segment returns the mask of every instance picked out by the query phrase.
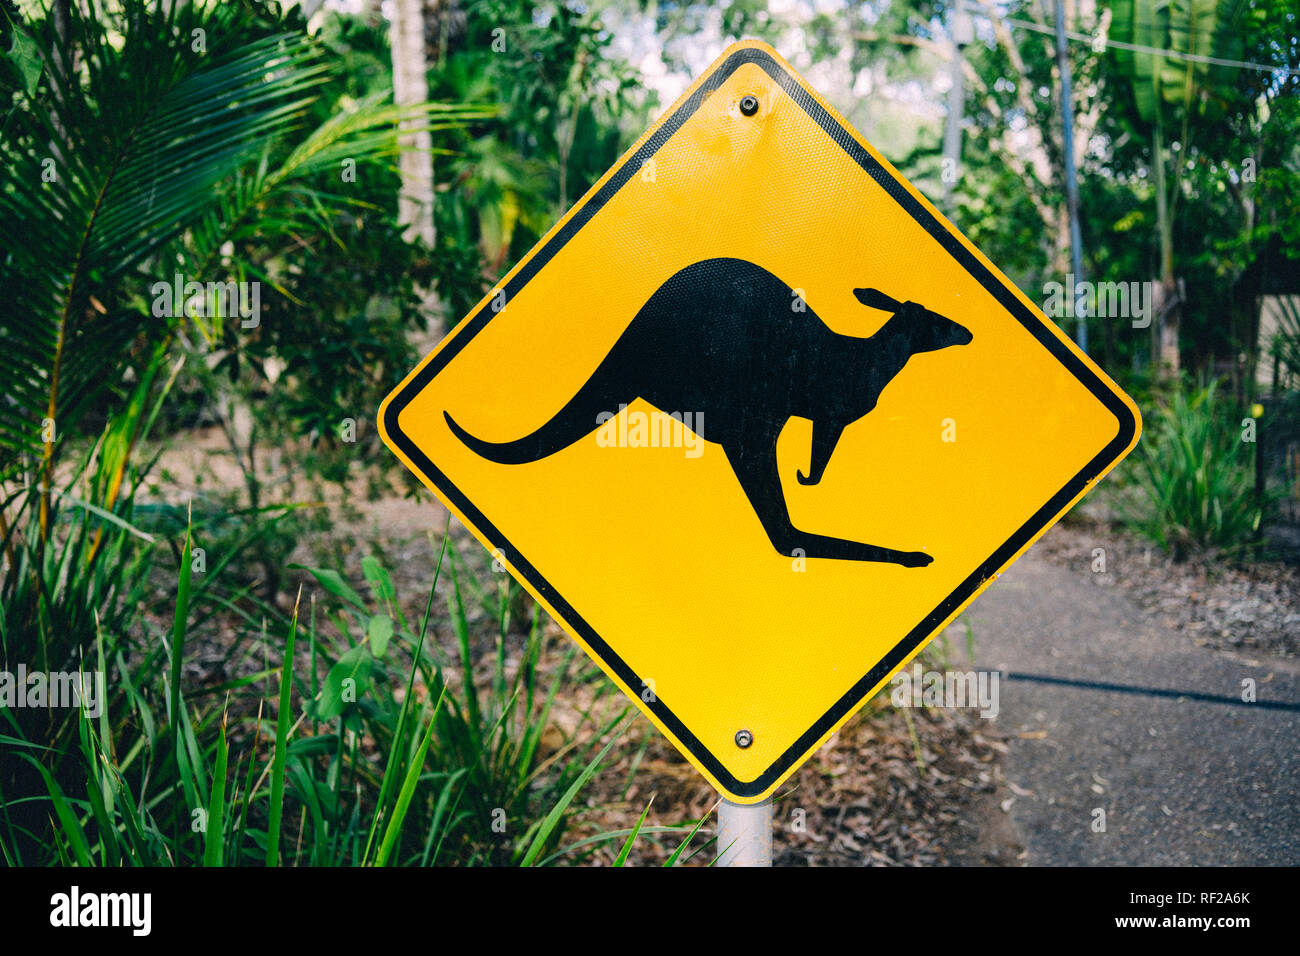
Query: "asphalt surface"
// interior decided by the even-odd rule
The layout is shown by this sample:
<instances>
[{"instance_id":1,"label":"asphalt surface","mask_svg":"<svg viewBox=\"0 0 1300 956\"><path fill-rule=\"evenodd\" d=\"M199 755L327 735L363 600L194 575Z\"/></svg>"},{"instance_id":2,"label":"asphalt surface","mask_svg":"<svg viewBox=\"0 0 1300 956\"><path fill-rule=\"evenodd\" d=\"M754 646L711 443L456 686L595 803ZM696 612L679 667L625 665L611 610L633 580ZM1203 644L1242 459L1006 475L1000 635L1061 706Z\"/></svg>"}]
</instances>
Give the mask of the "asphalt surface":
<instances>
[{"instance_id":1,"label":"asphalt surface","mask_svg":"<svg viewBox=\"0 0 1300 956\"><path fill-rule=\"evenodd\" d=\"M977 667L1002 671L999 713L990 728L1009 739L1007 775L1012 795L1008 813L1025 846L1028 865L1300 865L1300 664L1292 660L1210 650L1161 627L1117 587L1100 586L1087 568L1071 569L1050 564L1031 550L966 612L974 631ZM1242 702L1244 679L1254 678L1257 703Z\"/></svg>"}]
</instances>

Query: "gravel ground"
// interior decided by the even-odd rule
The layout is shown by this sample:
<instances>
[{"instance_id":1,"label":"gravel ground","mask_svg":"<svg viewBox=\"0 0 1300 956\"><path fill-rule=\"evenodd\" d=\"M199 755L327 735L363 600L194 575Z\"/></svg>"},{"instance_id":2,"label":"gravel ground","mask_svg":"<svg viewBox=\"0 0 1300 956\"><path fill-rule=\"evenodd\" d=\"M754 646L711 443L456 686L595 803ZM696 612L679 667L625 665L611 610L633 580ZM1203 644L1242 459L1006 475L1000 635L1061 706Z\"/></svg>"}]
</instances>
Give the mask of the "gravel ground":
<instances>
[{"instance_id":1,"label":"gravel ground","mask_svg":"<svg viewBox=\"0 0 1300 956\"><path fill-rule=\"evenodd\" d=\"M1100 522L1073 520L1060 524L1034 547L1034 553L1061 567L1088 574L1096 587L1121 589L1140 606L1151 612L1162 627L1186 636L1197 646L1258 652L1284 657L1300 657L1300 566L1280 563L1238 564L1212 556L1200 556L1178 563L1141 541Z\"/></svg>"}]
</instances>

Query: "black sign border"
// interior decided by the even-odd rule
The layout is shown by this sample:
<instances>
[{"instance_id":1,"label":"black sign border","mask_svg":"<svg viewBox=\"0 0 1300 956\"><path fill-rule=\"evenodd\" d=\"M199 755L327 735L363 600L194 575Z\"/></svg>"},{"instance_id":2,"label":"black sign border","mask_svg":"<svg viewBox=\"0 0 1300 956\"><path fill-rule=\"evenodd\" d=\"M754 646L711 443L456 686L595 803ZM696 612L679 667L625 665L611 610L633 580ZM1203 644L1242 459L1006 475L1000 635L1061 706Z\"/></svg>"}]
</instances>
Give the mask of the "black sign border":
<instances>
[{"instance_id":1,"label":"black sign border","mask_svg":"<svg viewBox=\"0 0 1300 956\"><path fill-rule=\"evenodd\" d=\"M767 789L795 764L958 607L1048 525L1074 498L1115 463L1132 441L1139 422L1118 395L1064 344L906 188L901 181L875 159L835 117L806 90L798 78L762 48L746 47L733 53L623 162L595 193L583 199L562 228L529 254L503 289L508 303L664 144L735 71L746 64L757 64L856 162L1059 360L1117 419L1117 434L1108 445L913 629L756 779L742 782L730 773L659 697L643 703L728 792L739 797L755 797ZM389 401L383 417L387 435L484 537L495 543L511 566L522 575L633 693L644 682L538 571L400 429L399 414L496 314L487 301L469 316L448 343Z\"/></svg>"}]
</instances>

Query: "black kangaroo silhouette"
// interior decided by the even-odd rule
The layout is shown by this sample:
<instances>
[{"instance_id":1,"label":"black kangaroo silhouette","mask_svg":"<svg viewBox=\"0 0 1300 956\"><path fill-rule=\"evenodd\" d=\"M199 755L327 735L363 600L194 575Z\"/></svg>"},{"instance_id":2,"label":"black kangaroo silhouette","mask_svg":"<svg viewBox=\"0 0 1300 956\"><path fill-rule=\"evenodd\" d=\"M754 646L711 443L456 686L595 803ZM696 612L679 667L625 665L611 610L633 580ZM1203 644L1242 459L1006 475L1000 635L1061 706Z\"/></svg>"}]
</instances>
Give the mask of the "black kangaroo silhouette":
<instances>
[{"instance_id":1,"label":"black kangaroo silhouette","mask_svg":"<svg viewBox=\"0 0 1300 956\"><path fill-rule=\"evenodd\" d=\"M527 436L498 443L475 438L444 411L448 426L465 445L482 457L502 464L530 463L554 454L596 430L599 416L639 397L658 408L688 410L705 416L701 438L721 445L736 476L774 548L787 557L800 549L806 557L883 562L918 568L932 562L932 556L800 531L791 523L777 466L776 441L791 416L814 422L809 473L796 475L802 485L816 485L823 475L844 428L874 410L882 390L916 354L969 343L973 336L966 328L915 303L900 303L874 289L854 289L854 295L865 305L895 313L869 338L834 333L785 283L761 267L742 259L716 258L695 263L672 276L647 301L587 381L552 419Z\"/></svg>"}]
</instances>

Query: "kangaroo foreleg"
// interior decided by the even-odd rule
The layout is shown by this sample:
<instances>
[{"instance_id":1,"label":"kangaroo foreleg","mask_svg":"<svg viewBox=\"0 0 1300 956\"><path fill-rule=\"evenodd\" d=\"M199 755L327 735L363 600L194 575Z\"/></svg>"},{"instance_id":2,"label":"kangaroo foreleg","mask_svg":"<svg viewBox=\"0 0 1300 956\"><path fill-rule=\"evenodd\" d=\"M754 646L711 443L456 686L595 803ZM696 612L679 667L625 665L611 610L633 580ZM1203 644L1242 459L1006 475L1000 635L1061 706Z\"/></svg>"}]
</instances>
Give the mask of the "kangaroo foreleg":
<instances>
[{"instance_id":1,"label":"kangaroo foreleg","mask_svg":"<svg viewBox=\"0 0 1300 956\"><path fill-rule=\"evenodd\" d=\"M816 420L814 426L810 457L810 469L806 475L802 472L796 473L799 483L806 486L818 484L842 434L844 427L841 423L823 420Z\"/></svg>"}]
</instances>

